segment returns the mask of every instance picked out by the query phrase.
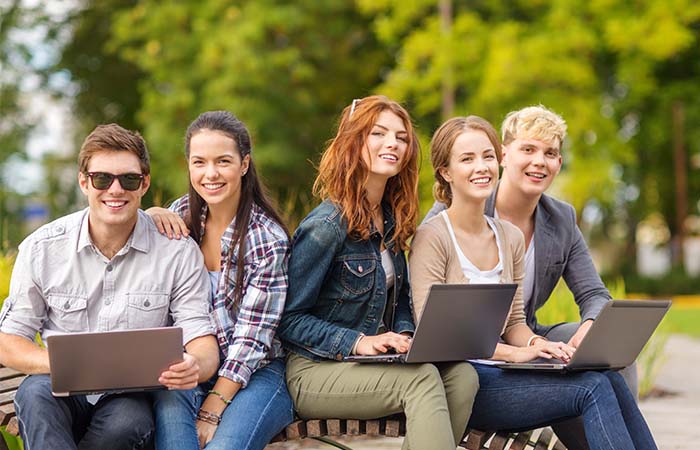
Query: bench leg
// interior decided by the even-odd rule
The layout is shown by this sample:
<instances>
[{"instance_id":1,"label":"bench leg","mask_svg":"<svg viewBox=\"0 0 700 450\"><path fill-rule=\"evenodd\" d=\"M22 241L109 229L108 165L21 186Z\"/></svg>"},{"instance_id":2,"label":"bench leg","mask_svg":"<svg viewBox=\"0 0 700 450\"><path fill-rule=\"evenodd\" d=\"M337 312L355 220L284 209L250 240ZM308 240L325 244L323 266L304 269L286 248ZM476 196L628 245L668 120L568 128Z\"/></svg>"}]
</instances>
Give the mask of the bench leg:
<instances>
[{"instance_id":1,"label":"bench leg","mask_svg":"<svg viewBox=\"0 0 700 450\"><path fill-rule=\"evenodd\" d=\"M346 446L329 438L325 437L313 437L311 438L321 442L322 442L330 446L343 450L352 450L352 448ZM2 450L1 447L0 450Z\"/></svg>"}]
</instances>

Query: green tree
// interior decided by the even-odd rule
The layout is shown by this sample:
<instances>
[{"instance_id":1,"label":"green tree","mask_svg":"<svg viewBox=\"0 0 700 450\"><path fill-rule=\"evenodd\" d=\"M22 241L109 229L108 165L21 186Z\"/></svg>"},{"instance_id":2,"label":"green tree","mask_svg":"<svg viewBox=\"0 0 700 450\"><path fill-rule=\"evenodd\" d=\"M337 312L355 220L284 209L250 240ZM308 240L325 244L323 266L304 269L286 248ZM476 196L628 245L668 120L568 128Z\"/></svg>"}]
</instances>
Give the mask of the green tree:
<instances>
[{"instance_id":1,"label":"green tree","mask_svg":"<svg viewBox=\"0 0 700 450\"><path fill-rule=\"evenodd\" d=\"M389 55L380 48L368 26L368 20L358 14L353 5L343 0L285 2L277 0L257 0L230 2L220 0L165 2L150 0L121 11L113 27L112 47L146 74L139 87L143 101L138 116L152 151L156 188L162 191L162 200L168 200L184 192L186 186L182 139L187 125L201 112L214 109L229 109L246 123L254 137L254 156L269 184L281 197L308 191L315 172L308 160L315 160L325 141L331 136L334 121L341 109L354 98L368 94L389 62Z\"/></svg>"},{"instance_id":2,"label":"green tree","mask_svg":"<svg viewBox=\"0 0 700 450\"><path fill-rule=\"evenodd\" d=\"M630 159L630 147L616 138L617 126L613 119L600 114L604 99L603 86L597 74L599 39L583 1L496 2L488 1L453 2L451 28L445 29L440 7L444 0L423 0L408 8L398 0L357 0L364 12L374 16L374 29L383 42L398 49L398 61L379 89L416 106L414 110L421 119L423 132L432 133L443 119L441 94L446 72L451 74L447 81L454 84L455 115L477 114L488 119L497 126L508 111L530 104L543 104L562 114L569 124L569 138L564 153L566 170L554 187L580 210L588 198L596 198L605 203L613 202L617 180L611 175L615 161Z\"/></svg>"},{"instance_id":3,"label":"green tree","mask_svg":"<svg viewBox=\"0 0 700 450\"><path fill-rule=\"evenodd\" d=\"M31 55L30 49L13 34L32 21L32 12L23 7L20 0L0 4L0 251L17 242L21 223L21 199L6 184L4 174L8 160L15 159L22 159L26 157L25 146L27 138L33 124L26 114L22 99L22 81L29 71L29 62Z\"/></svg>"}]
</instances>

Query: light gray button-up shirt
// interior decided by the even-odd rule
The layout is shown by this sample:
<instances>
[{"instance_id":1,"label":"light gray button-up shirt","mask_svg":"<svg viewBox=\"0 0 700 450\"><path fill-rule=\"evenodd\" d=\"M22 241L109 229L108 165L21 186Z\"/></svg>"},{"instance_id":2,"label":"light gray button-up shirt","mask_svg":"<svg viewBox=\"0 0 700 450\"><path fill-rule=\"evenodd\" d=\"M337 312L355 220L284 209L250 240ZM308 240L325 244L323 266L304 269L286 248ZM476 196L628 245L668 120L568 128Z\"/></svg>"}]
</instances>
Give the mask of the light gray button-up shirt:
<instances>
[{"instance_id":1,"label":"light gray button-up shirt","mask_svg":"<svg viewBox=\"0 0 700 450\"><path fill-rule=\"evenodd\" d=\"M52 334L89 331L94 332L168 326L172 325L182 327L184 344L197 337L214 333L209 316L209 283L201 252L192 239L170 240L158 232L150 217L140 210L134 231L123 248L110 261L92 244L88 230L89 208L64 217L41 227L25 239L20 247L13 271L9 294L0 313L0 332L22 336L32 340L38 330L44 340Z\"/></svg>"}]
</instances>

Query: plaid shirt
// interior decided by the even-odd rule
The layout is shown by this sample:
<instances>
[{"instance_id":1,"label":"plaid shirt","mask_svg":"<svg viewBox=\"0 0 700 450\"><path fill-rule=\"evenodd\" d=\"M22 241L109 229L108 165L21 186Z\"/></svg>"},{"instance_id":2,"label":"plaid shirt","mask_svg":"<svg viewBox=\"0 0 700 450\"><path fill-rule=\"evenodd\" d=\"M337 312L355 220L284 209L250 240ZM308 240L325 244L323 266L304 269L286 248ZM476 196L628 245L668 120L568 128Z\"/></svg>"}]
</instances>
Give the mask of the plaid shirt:
<instances>
[{"instance_id":1,"label":"plaid shirt","mask_svg":"<svg viewBox=\"0 0 700 450\"><path fill-rule=\"evenodd\" d=\"M245 240L244 271L242 297L238 305L234 304L234 292L236 283L238 248L234 249L231 258L227 258L234 231L235 218L221 237L221 271L217 291L213 293L213 308L211 315L216 329L219 346L225 358L217 374L246 386L253 372L283 354L281 344L275 333L285 304L288 282L287 266L290 246L288 239L282 228L254 203ZM182 196L171 205L170 209L184 218L188 213L188 196ZM205 231L207 208L206 204L201 211L202 236Z\"/></svg>"}]
</instances>

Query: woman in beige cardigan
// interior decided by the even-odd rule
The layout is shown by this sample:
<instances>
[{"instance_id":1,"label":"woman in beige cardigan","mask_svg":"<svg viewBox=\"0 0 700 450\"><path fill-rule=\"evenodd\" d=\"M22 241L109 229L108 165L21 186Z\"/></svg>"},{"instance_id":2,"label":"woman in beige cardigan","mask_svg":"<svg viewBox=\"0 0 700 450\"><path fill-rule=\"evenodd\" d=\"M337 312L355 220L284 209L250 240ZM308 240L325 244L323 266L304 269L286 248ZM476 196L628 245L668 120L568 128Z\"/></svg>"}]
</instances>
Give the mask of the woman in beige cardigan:
<instances>
[{"instance_id":1,"label":"woman in beige cardigan","mask_svg":"<svg viewBox=\"0 0 700 450\"><path fill-rule=\"evenodd\" d=\"M502 335L503 342L497 345L493 359L524 363L539 357L569 360L576 349L562 342L552 342L533 333L525 322L522 298L522 284L525 249L524 238L519 229L510 223L484 215L485 202L496 186L501 155L501 146L495 129L482 118L471 116L450 119L437 130L431 142L431 159L436 179L434 193L437 200L446 204L448 208L419 227L413 240L409 263L414 312L418 323L430 285L444 283L517 283L518 287ZM574 374L550 374L526 371L505 371L490 365L474 364L479 378L480 389L476 397L469 426L481 429L522 430L548 425L571 417L582 416L590 449L655 449L653 439L632 395L618 372L582 372Z\"/></svg>"}]
</instances>

